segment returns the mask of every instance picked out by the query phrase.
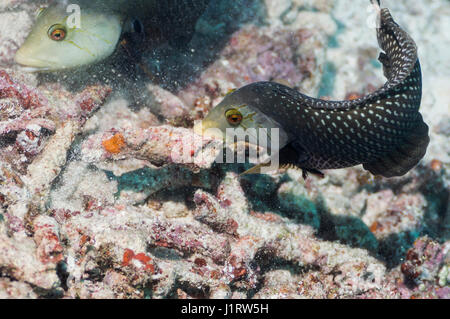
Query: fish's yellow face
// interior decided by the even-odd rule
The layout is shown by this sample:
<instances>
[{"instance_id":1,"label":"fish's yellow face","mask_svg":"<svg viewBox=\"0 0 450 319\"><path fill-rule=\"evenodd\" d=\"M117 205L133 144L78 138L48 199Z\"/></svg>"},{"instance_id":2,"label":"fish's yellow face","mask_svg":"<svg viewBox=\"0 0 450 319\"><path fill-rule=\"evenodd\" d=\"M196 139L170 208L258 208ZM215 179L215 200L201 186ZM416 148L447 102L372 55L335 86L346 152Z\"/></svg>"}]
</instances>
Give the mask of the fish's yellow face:
<instances>
[{"instance_id":1,"label":"fish's yellow face","mask_svg":"<svg viewBox=\"0 0 450 319\"><path fill-rule=\"evenodd\" d=\"M89 9L81 9L79 25L72 25L70 14L61 6L55 5L43 10L38 14L37 20L31 32L16 54L15 58L16 62L30 71L51 71L68 69L95 63L104 59L113 53L120 38L122 26L121 18L111 13L103 14L95 13Z\"/></svg>"},{"instance_id":2,"label":"fish's yellow face","mask_svg":"<svg viewBox=\"0 0 450 319\"><path fill-rule=\"evenodd\" d=\"M209 112L205 119L195 124L194 130L197 134L222 140L231 142L248 140L261 145L260 137L265 139L264 143L271 145L271 138L277 136L277 142L280 148L286 145L289 139L287 134L276 121L264 114L256 108L244 103L239 103L239 91L230 94L218 105ZM238 129L242 129L244 134L239 133ZM274 130L278 130L275 136ZM265 131L263 135L261 129Z\"/></svg>"}]
</instances>

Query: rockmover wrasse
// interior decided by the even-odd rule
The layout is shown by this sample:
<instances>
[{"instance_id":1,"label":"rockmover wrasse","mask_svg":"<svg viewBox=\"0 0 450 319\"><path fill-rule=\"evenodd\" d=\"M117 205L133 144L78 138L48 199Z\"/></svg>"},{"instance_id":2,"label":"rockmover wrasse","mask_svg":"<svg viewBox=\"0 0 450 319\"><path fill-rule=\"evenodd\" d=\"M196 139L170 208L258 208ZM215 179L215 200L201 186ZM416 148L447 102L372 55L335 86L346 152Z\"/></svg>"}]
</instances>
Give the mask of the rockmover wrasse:
<instances>
[{"instance_id":1,"label":"rockmover wrasse","mask_svg":"<svg viewBox=\"0 0 450 319\"><path fill-rule=\"evenodd\" d=\"M356 100L334 101L322 100L307 96L294 89L275 82L257 82L241 88L227 95L221 103L211 110L205 119L193 128L198 133L205 133L212 128L218 129L222 138L226 138L228 128L278 128L280 140L279 162L282 166L302 168L305 177L307 171L319 174L321 169L338 169L362 164L364 168L373 174L387 177L402 176L414 167L424 156L429 143L428 128L419 112L422 92L421 71L416 45L412 38L395 22L387 8L381 9L378 2L371 1L377 9L380 23L377 29L378 43L382 50L379 58L387 81L384 86L372 93Z\"/></svg>"},{"instance_id":2,"label":"rockmover wrasse","mask_svg":"<svg viewBox=\"0 0 450 319\"><path fill-rule=\"evenodd\" d=\"M196 23L209 5L210 0L78 0L58 0L45 9L39 10L36 22L25 42L18 51L15 58L17 63L25 67L30 71L52 71L79 67L96 63L110 56L115 50L124 32L138 34L147 38L159 38L177 46L182 46L189 42L195 31Z\"/></svg>"}]
</instances>

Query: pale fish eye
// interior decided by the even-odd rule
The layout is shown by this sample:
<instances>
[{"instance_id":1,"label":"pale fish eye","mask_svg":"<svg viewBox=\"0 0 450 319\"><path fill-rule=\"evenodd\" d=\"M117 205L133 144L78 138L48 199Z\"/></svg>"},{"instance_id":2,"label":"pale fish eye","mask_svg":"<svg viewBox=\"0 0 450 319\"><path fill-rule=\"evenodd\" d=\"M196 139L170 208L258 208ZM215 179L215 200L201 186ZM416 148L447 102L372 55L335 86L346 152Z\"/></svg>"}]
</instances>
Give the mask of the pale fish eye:
<instances>
[{"instance_id":1,"label":"pale fish eye","mask_svg":"<svg viewBox=\"0 0 450 319\"><path fill-rule=\"evenodd\" d=\"M58 24L54 24L56 25L51 26L48 31L48 35L51 40L58 41L62 41L66 38L67 34L67 30L66 29L63 25Z\"/></svg>"}]
</instances>

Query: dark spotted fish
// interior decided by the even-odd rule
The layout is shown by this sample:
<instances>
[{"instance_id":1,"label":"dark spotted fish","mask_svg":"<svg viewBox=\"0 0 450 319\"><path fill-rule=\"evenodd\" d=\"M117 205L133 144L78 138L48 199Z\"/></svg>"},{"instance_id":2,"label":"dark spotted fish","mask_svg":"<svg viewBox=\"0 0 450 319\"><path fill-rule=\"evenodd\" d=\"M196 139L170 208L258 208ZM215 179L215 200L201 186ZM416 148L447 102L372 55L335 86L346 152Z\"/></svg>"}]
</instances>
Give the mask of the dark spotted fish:
<instances>
[{"instance_id":1,"label":"dark spotted fish","mask_svg":"<svg viewBox=\"0 0 450 319\"><path fill-rule=\"evenodd\" d=\"M421 71L415 42L393 19L388 9L381 9L377 5L380 15L380 25L377 31L379 45L384 52L380 54L379 60L383 65L384 74L388 80L385 85L373 93L358 99L349 101L329 101L312 98L282 84L271 82L259 82L248 85L228 95L202 122L203 130L216 127L224 131L228 127L279 127L281 132L280 136L288 136L281 144L280 163L289 166L296 166L308 172L321 174L319 170L344 168L362 164L364 168L373 174L388 177L404 175L416 165L425 154L429 141L428 128L419 112L422 92Z\"/></svg>"}]
</instances>

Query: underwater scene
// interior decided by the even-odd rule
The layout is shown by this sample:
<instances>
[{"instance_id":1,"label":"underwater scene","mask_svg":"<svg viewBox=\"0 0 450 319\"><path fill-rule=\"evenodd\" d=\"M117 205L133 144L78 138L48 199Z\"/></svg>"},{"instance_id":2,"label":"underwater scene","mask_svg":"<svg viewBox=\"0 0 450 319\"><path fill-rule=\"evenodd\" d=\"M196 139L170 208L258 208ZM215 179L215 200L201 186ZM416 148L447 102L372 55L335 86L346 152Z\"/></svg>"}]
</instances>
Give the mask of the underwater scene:
<instances>
[{"instance_id":1,"label":"underwater scene","mask_svg":"<svg viewBox=\"0 0 450 319\"><path fill-rule=\"evenodd\" d=\"M122 299L450 299L450 2L446 0L109 0L0 0L0 299L47 298Z\"/></svg>"}]
</instances>

